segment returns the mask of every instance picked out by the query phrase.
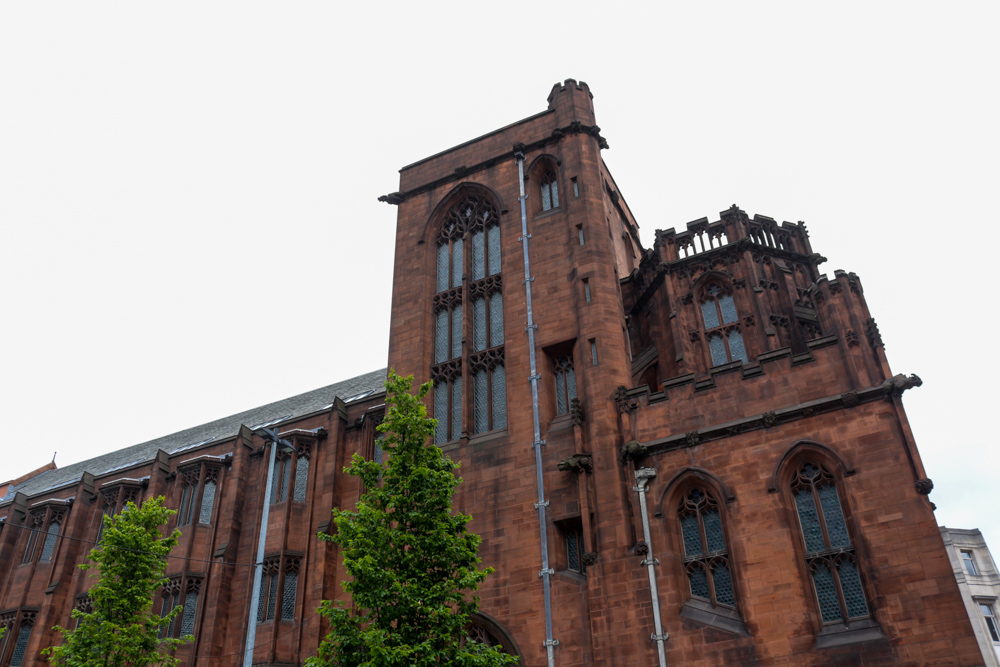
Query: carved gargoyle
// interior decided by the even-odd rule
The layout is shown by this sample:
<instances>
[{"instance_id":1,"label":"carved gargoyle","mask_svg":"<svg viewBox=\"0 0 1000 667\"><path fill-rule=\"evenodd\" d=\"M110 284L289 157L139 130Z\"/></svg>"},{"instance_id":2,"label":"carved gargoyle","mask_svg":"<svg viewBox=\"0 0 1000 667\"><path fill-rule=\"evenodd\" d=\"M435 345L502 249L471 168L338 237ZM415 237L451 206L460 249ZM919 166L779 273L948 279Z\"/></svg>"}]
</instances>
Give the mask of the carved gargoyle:
<instances>
[{"instance_id":1,"label":"carved gargoyle","mask_svg":"<svg viewBox=\"0 0 1000 667\"><path fill-rule=\"evenodd\" d=\"M559 471L569 471L577 473L584 472L591 472L593 468L592 456L586 454L575 454L557 463Z\"/></svg>"},{"instance_id":2,"label":"carved gargoyle","mask_svg":"<svg viewBox=\"0 0 1000 667\"><path fill-rule=\"evenodd\" d=\"M622 463L628 460L633 460L641 457L644 453L644 447L635 439L624 444L620 451L620 459Z\"/></svg>"},{"instance_id":3,"label":"carved gargoyle","mask_svg":"<svg viewBox=\"0 0 1000 667\"><path fill-rule=\"evenodd\" d=\"M914 387L918 387L922 386L922 380L917 375L912 374L908 377L903 374L897 374L884 382L882 386L889 396L899 397L907 390Z\"/></svg>"}]
</instances>

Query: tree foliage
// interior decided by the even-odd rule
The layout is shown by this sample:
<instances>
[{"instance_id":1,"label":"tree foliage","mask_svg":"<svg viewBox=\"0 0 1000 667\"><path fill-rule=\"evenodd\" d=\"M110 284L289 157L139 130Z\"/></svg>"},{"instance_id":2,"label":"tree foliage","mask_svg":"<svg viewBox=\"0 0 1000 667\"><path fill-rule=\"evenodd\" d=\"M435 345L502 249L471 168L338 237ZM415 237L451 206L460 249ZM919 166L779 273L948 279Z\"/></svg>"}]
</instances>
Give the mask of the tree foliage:
<instances>
[{"instance_id":1,"label":"tree foliage","mask_svg":"<svg viewBox=\"0 0 1000 667\"><path fill-rule=\"evenodd\" d=\"M448 665L459 667L495 667L516 664L517 660L495 648L464 639L470 615L478 609L479 598L471 595L493 570L479 569L477 551L481 539L465 528L472 517L452 512L452 494L462 480L453 473L460 466L445 456L439 447L428 443L437 421L428 417L423 401L432 385L426 382L415 395L411 394L412 376L404 378L391 371L386 382L388 415L377 429L384 435L381 446L388 458L385 464L366 460L356 453L345 472L360 479L365 490L354 511L333 510L336 533L320 537L339 545L346 569L353 579L342 584L350 595L353 607L325 600L320 611L331 623L331 630L319 648L318 654L307 662L308 667L420 667Z\"/></svg>"},{"instance_id":2,"label":"tree foliage","mask_svg":"<svg viewBox=\"0 0 1000 667\"><path fill-rule=\"evenodd\" d=\"M112 517L105 516L101 544L90 551L89 559L94 562L80 565L83 569L98 568L99 579L89 592L93 607L92 614L74 610L72 616L77 622L76 629L55 628L63 633L63 644L45 649L51 664L68 667L172 667L179 662L172 655L172 648L194 638L190 636L180 639L160 638L161 631L183 610L179 605L162 617L151 612L153 596L168 581L164 576L166 558L176 543L181 531L175 530L167 537L162 537L161 528L175 511L163 507L164 497L157 497L137 506L130 501L122 512Z\"/></svg>"}]
</instances>

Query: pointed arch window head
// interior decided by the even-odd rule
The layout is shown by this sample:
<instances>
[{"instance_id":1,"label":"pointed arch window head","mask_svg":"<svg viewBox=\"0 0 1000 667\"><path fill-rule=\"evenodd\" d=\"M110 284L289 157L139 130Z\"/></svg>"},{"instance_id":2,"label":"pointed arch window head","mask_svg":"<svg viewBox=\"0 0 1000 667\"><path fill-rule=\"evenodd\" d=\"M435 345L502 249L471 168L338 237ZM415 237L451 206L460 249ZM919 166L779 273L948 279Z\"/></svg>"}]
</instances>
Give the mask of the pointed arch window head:
<instances>
[{"instance_id":1,"label":"pointed arch window head","mask_svg":"<svg viewBox=\"0 0 1000 667\"><path fill-rule=\"evenodd\" d=\"M704 289L701 304L703 322L713 366L719 365L739 360L746 363L748 359L739 322L740 320L731 290L717 282L709 285Z\"/></svg>"},{"instance_id":2,"label":"pointed arch window head","mask_svg":"<svg viewBox=\"0 0 1000 667\"><path fill-rule=\"evenodd\" d=\"M559 198L557 181L555 172L549 169L543 176L541 180L540 191L542 203L542 210L547 211L559 207Z\"/></svg>"},{"instance_id":3,"label":"pointed arch window head","mask_svg":"<svg viewBox=\"0 0 1000 667\"><path fill-rule=\"evenodd\" d=\"M692 597L703 599L715 605L735 607L735 592L719 506L713 497L700 488L695 488L687 493L679 504L678 513L684 547L684 563Z\"/></svg>"},{"instance_id":4,"label":"pointed arch window head","mask_svg":"<svg viewBox=\"0 0 1000 667\"><path fill-rule=\"evenodd\" d=\"M870 613L860 577L856 552L851 540L834 478L821 464L807 461L797 469L791 487L805 549L806 562L812 579L817 602L824 623L847 623L852 620L869 617Z\"/></svg>"}]
</instances>

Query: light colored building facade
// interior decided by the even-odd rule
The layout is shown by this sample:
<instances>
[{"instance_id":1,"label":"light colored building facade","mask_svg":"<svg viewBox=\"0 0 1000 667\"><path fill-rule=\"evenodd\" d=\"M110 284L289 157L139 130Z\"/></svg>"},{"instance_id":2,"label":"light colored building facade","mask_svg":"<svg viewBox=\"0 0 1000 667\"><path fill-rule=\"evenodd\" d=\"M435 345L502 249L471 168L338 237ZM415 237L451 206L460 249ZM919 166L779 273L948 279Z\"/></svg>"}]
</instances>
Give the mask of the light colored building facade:
<instances>
[{"instance_id":1,"label":"light colored building facade","mask_svg":"<svg viewBox=\"0 0 1000 667\"><path fill-rule=\"evenodd\" d=\"M961 529L941 527L941 533L975 633L983 654L985 664L989 667L1000 667L1000 594L1000 573L979 529Z\"/></svg>"}]
</instances>

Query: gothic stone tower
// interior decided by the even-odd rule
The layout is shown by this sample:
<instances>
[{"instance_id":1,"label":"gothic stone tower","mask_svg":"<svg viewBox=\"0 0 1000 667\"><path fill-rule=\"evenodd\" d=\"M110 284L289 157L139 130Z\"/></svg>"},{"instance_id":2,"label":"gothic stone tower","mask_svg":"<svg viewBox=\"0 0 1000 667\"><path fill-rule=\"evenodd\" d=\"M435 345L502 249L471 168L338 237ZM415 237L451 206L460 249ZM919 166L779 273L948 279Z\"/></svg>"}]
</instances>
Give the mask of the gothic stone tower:
<instances>
[{"instance_id":1,"label":"gothic stone tower","mask_svg":"<svg viewBox=\"0 0 1000 667\"><path fill-rule=\"evenodd\" d=\"M982 662L927 498L930 488L899 397L920 379L892 374L857 275L838 272L831 278L821 274L804 226L749 216L733 205L718 221L697 220L681 232L657 232L655 247L643 250L632 213L599 154L607 145L599 132L588 85L569 80L553 88L546 111L405 167L398 191L381 199L398 206L389 362L398 372L436 381L431 409L439 421L437 442L463 466L457 508L474 516L471 527L484 538L481 556L496 571L481 591L483 611L527 665L585 665L657 665L659 648L672 665L977 665ZM519 168L523 173L526 235L522 234Z\"/></svg>"}]
</instances>

